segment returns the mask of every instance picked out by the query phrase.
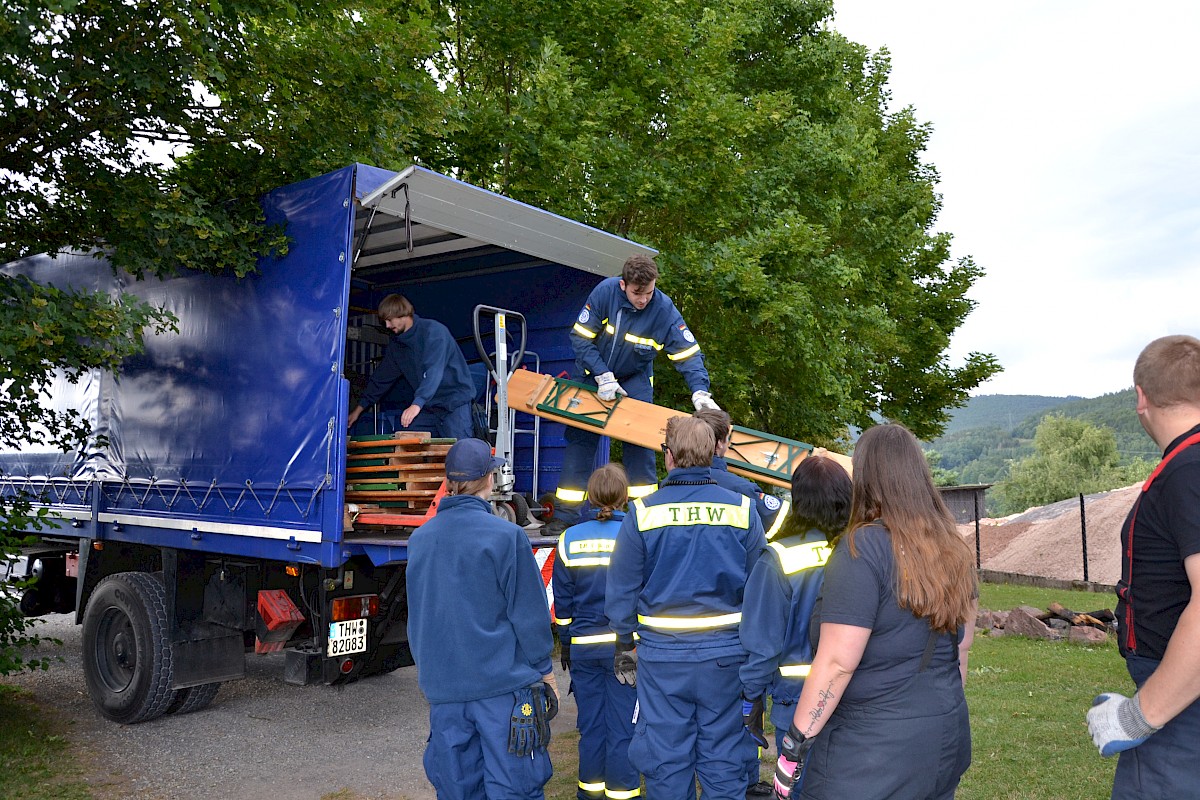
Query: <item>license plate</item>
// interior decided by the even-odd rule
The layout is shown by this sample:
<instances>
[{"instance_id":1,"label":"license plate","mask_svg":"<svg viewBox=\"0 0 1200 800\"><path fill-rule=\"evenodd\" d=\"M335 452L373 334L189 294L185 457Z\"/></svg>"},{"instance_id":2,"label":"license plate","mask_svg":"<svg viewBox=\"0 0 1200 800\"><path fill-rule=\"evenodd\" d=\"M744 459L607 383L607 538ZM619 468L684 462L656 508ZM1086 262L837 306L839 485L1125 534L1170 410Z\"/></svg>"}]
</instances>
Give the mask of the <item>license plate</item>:
<instances>
[{"instance_id":1,"label":"license plate","mask_svg":"<svg viewBox=\"0 0 1200 800\"><path fill-rule=\"evenodd\" d=\"M327 656L331 657L348 655L367 651L367 620L362 618L330 623L327 647Z\"/></svg>"}]
</instances>

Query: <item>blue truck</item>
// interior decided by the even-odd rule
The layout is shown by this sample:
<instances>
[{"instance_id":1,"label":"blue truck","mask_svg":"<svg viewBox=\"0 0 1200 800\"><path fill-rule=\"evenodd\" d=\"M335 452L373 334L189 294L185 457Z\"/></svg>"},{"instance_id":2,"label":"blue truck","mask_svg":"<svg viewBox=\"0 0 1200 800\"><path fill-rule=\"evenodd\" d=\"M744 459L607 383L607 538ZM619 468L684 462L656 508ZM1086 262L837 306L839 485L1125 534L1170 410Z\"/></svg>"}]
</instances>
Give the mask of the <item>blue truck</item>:
<instances>
[{"instance_id":1,"label":"blue truck","mask_svg":"<svg viewBox=\"0 0 1200 800\"><path fill-rule=\"evenodd\" d=\"M223 683L244 676L247 651L282 650L283 678L292 683L340 683L409 665L405 571L409 526L357 528L346 521L347 416L356 382L365 381L387 340L373 313L381 297L396 291L410 298L420 315L442 321L463 342L468 361L488 361L476 348L477 305L516 311L524 318L527 362L548 374L568 369L573 357L566 333L591 289L632 254L654 250L416 166L397 172L357 164L273 191L262 200L268 223L285 225L291 243L286 256L263 260L247 278L184 272L159 279L133 280L91 253L31 257L0 267L0 280L20 276L65 288L130 294L169 309L178 319L178 331L147 336L145 352L127 360L116 374L98 372L53 384L49 401L55 408L79 410L92 425L93 437L74 453L30 446L0 453L0 501L23 491L37 496L51 521L8 567L11 575L27 578L21 604L25 614L72 613L82 628L84 669L90 696L101 715L120 723L134 723L203 708ZM553 489L564 443L561 425L543 424L537 437L518 419L512 436L516 506L537 505L539 491ZM372 431L386 432L387 410L367 422Z\"/></svg>"}]
</instances>

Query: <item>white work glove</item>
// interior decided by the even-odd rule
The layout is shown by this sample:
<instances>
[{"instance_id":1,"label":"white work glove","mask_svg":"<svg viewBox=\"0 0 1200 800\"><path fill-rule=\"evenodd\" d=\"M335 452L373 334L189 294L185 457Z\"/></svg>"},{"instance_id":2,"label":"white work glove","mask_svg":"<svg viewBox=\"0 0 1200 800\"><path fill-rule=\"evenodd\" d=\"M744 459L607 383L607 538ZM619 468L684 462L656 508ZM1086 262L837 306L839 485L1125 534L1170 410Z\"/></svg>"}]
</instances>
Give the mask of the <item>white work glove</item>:
<instances>
[{"instance_id":1,"label":"white work glove","mask_svg":"<svg viewBox=\"0 0 1200 800\"><path fill-rule=\"evenodd\" d=\"M710 392L702 390L698 390L692 393L692 401L696 411L704 409L720 410L718 404L713 400Z\"/></svg>"},{"instance_id":2,"label":"white work glove","mask_svg":"<svg viewBox=\"0 0 1200 800\"><path fill-rule=\"evenodd\" d=\"M1159 729L1152 726L1147 722L1142 712L1138 695L1129 698L1117 693L1105 693L1096 697L1087 715L1088 728L1094 743L1103 757L1110 757L1120 752L1134 748L1141 744Z\"/></svg>"},{"instance_id":3,"label":"white work glove","mask_svg":"<svg viewBox=\"0 0 1200 800\"><path fill-rule=\"evenodd\" d=\"M615 399L618 394L623 395L628 395L615 378L614 374L610 371L596 376L598 387L598 395L601 400L606 401L611 401Z\"/></svg>"}]
</instances>

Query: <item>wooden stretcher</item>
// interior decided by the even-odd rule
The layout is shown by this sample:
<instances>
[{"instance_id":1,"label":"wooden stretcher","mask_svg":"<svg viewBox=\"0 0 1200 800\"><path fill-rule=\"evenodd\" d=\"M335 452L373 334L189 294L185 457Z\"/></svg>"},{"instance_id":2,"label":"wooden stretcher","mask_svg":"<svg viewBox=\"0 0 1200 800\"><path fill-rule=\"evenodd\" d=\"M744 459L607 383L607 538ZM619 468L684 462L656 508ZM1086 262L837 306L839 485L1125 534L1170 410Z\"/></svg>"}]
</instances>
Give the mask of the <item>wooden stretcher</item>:
<instances>
[{"instance_id":1,"label":"wooden stretcher","mask_svg":"<svg viewBox=\"0 0 1200 800\"><path fill-rule=\"evenodd\" d=\"M611 402L600 400L594 386L525 370L516 370L508 381L508 397L511 408L643 447L657 450L664 442L667 421L673 417L691 414L622 396ZM792 472L814 449L813 445L734 425L731 445L725 456L732 472L790 490ZM829 456L851 471L851 459L845 455L830 452Z\"/></svg>"}]
</instances>

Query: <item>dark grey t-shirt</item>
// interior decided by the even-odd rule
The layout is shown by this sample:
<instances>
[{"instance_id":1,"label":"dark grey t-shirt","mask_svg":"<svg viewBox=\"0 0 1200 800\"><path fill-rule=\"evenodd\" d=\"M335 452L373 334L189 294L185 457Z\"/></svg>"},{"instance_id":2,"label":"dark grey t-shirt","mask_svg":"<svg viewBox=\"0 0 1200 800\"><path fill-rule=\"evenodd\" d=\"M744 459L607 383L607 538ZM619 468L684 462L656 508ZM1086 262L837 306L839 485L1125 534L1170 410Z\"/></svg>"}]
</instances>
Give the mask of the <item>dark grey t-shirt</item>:
<instances>
[{"instance_id":1,"label":"dark grey t-shirt","mask_svg":"<svg viewBox=\"0 0 1200 800\"><path fill-rule=\"evenodd\" d=\"M895 567L890 532L881 524L876 523L857 530L854 535L857 557L851 557L845 537L837 545L827 564L821 609L821 622L844 624L872 629L862 658L844 693L843 702L856 703L869 702L908 682L918 671L928 642L930 628L927 621L898 606L895 595ZM930 663L930 668L957 662L957 637L941 635Z\"/></svg>"}]
</instances>

